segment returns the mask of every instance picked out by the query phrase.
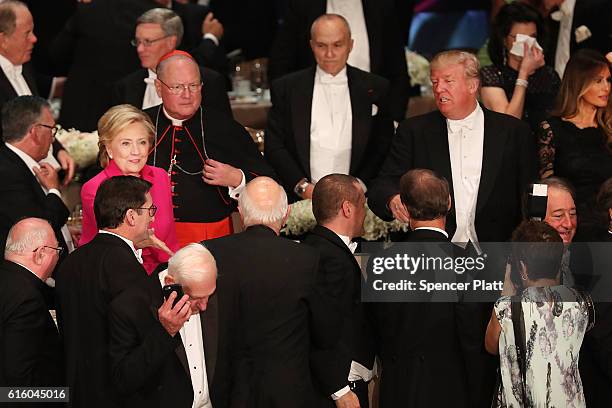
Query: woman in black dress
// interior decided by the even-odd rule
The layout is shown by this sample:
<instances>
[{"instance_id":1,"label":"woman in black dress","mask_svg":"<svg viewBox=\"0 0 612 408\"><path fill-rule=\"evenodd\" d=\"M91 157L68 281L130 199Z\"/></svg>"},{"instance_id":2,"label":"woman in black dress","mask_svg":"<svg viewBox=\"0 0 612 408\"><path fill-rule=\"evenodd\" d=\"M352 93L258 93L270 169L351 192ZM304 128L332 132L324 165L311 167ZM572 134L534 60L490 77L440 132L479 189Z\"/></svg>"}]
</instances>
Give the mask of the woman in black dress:
<instances>
[{"instance_id":1,"label":"woman in black dress","mask_svg":"<svg viewBox=\"0 0 612 408\"><path fill-rule=\"evenodd\" d=\"M545 44L543 37L544 30L542 18L536 9L524 3L516 2L503 6L495 19L488 45L489 56L494 64L481 68L481 98L485 107L494 111L505 113L526 121L534 131L542 120L548 117L553 107L554 100L559 90L560 79L552 67L545 65L543 52L536 44L529 46L522 42L522 57L511 52L518 35L525 35L537 40L539 44Z\"/></svg>"},{"instance_id":2,"label":"woman in black dress","mask_svg":"<svg viewBox=\"0 0 612 408\"><path fill-rule=\"evenodd\" d=\"M570 59L566 68L557 102L557 109L552 117L541 123L538 133L538 148L540 177L545 178L554 175L568 179L576 188L576 203L579 220L579 227L578 231L590 236L593 228L597 228L599 218L596 209L595 198L602 183L612 176L612 103L608 103L611 88L610 65L603 55L593 50L579 50Z\"/></svg>"}]
</instances>

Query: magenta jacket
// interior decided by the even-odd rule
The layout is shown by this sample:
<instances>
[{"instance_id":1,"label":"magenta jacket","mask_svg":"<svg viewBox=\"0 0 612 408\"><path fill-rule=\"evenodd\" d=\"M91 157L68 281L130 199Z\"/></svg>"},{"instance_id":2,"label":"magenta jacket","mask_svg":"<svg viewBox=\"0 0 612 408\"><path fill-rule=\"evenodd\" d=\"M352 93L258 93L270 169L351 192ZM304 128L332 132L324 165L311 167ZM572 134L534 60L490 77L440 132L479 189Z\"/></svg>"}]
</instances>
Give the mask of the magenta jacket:
<instances>
[{"instance_id":1,"label":"magenta jacket","mask_svg":"<svg viewBox=\"0 0 612 408\"><path fill-rule=\"evenodd\" d=\"M174 252L179 249L175 228L170 185L170 181L165 171L156 167L145 165L141 172L141 177L145 180L151 182L153 185L150 191L153 202L158 209L152 224L156 236L161 240ZM82 186L81 193L82 208L83 212L82 234L78 245L83 245L91 241L98 232L93 207L95 195L100 184L110 177L123 175L112 159L106 168ZM166 253L160 250L151 248L144 248L142 254L144 266L149 274L161 263L168 261L169 257Z\"/></svg>"}]
</instances>

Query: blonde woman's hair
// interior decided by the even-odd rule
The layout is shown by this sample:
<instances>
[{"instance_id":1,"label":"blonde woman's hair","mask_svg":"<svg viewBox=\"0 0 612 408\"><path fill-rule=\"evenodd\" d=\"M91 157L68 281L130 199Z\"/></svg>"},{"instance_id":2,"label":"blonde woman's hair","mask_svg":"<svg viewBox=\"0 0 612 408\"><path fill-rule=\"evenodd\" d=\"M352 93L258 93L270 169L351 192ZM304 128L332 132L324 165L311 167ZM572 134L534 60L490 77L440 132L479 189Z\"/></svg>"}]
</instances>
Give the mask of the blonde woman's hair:
<instances>
[{"instance_id":1,"label":"blonde woman's hair","mask_svg":"<svg viewBox=\"0 0 612 408\"><path fill-rule=\"evenodd\" d=\"M579 114L579 100L586 93L596 77L602 69L607 68L612 71L609 63L603 55L596 51L588 49L582 49L573 54L568 62L564 73L556 103L556 108L552 115L564 118L573 118ZM596 118L598 125L603 131L606 137L606 145L608 150L612 151L612 104L609 97L607 107L597 108Z\"/></svg>"},{"instance_id":2,"label":"blonde woman's hair","mask_svg":"<svg viewBox=\"0 0 612 408\"><path fill-rule=\"evenodd\" d=\"M99 149L99 154L98 158L101 166L104 168L108 165L110 159L106 147L120 132L133 123L139 123L143 125L146 130L150 146L153 142L155 133L155 129L148 115L141 110L129 104L117 105L109 109L98 121Z\"/></svg>"}]
</instances>

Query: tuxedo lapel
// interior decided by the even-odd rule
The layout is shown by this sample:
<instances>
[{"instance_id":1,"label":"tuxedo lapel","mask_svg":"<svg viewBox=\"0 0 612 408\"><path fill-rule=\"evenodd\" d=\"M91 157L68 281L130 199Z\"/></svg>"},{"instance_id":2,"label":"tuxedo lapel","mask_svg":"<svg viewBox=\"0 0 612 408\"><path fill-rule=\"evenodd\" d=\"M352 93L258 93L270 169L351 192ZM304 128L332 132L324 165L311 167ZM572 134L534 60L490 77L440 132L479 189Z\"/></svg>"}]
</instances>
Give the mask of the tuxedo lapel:
<instances>
[{"instance_id":1,"label":"tuxedo lapel","mask_svg":"<svg viewBox=\"0 0 612 408\"><path fill-rule=\"evenodd\" d=\"M146 83L143 81L148 77L148 73L147 69L142 69L138 71L139 74L137 78L134 82L128 89L128 100L137 102L133 105L141 108L146 90Z\"/></svg>"},{"instance_id":2,"label":"tuxedo lapel","mask_svg":"<svg viewBox=\"0 0 612 408\"><path fill-rule=\"evenodd\" d=\"M354 266L360 271L360 267L352 252L336 233L325 227L317 225L312 233L318 235L327 240L341 249L346 252L346 254L350 256L353 261Z\"/></svg>"},{"instance_id":3,"label":"tuxedo lapel","mask_svg":"<svg viewBox=\"0 0 612 408\"><path fill-rule=\"evenodd\" d=\"M32 188L40 202L44 203L46 196L44 192L42 187L30 170L21 158L15 153L6 146L2 145L1 148L5 151L6 155L14 164L16 166L16 170L26 175L32 186Z\"/></svg>"},{"instance_id":4,"label":"tuxedo lapel","mask_svg":"<svg viewBox=\"0 0 612 408\"><path fill-rule=\"evenodd\" d=\"M302 167L306 172L309 179L310 177L310 137L311 115L314 84L315 69L314 67L305 71L303 78L298 76L295 86L296 90L292 94L292 100L291 102L292 110L291 114L294 125L294 134L297 152Z\"/></svg>"},{"instance_id":5,"label":"tuxedo lapel","mask_svg":"<svg viewBox=\"0 0 612 408\"><path fill-rule=\"evenodd\" d=\"M377 0L361 0L369 44L370 66L370 72L378 72L380 67L375 64L381 59L374 54L377 52L386 48L381 42L383 40L380 36L375 34L383 32L378 27L386 22L380 21L380 6Z\"/></svg>"},{"instance_id":6,"label":"tuxedo lapel","mask_svg":"<svg viewBox=\"0 0 612 408\"><path fill-rule=\"evenodd\" d=\"M370 101L369 94L373 90L367 88L367 84L363 81L359 81L357 77L357 70L350 66L347 66L347 74L352 114L352 143L350 167L349 172L354 175L361 162L367 146L368 139L372 118L372 109Z\"/></svg>"},{"instance_id":7,"label":"tuxedo lapel","mask_svg":"<svg viewBox=\"0 0 612 408\"><path fill-rule=\"evenodd\" d=\"M440 175L446 178L449 184L450 192L451 196L454 197L453 181L450 158L447 126L445 118L438 112L435 123L431 124L433 125L432 129L424 130L428 133L426 137L431 163L431 168L436 170Z\"/></svg>"},{"instance_id":8,"label":"tuxedo lapel","mask_svg":"<svg viewBox=\"0 0 612 408\"><path fill-rule=\"evenodd\" d=\"M213 382L216 365L218 346L218 332L219 328L218 313L218 295L216 294L210 297L206 310L200 314L201 317L202 333L205 357L206 370L209 384Z\"/></svg>"},{"instance_id":9,"label":"tuxedo lapel","mask_svg":"<svg viewBox=\"0 0 612 408\"><path fill-rule=\"evenodd\" d=\"M3 97L4 103L16 97L18 95L9 81L6 75L2 69L0 69L0 93Z\"/></svg>"},{"instance_id":10,"label":"tuxedo lapel","mask_svg":"<svg viewBox=\"0 0 612 408\"><path fill-rule=\"evenodd\" d=\"M501 131L499 127L494 123L495 119L491 117L488 110L483 109L484 117L484 136L483 155L480 182L478 192L476 214L482 209L495 185L502 161L503 151L508 136L507 132Z\"/></svg>"}]
</instances>

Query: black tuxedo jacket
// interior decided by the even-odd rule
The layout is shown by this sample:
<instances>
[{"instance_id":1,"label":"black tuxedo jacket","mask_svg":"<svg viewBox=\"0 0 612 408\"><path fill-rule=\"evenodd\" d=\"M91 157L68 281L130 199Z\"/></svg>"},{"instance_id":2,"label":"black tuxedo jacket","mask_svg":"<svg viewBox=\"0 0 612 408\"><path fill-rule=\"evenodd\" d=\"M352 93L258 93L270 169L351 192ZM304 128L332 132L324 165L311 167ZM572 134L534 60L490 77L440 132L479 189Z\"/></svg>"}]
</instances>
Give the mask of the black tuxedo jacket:
<instances>
[{"instance_id":1,"label":"black tuxedo jacket","mask_svg":"<svg viewBox=\"0 0 612 408\"><path fill-rule=\"evenodd\" d=\"M28 270L17 264L3 259L0 263L0 286L3 292L0 301L0 386L58 386L63 385L64 372L63 367L62 347L57 327L53 321L46 305L43 293L45 283Z\"/></svg>"},{"instance_id":2,"label":"black tuxedo jacket","mask_svg":"<svg viewBox=\"0 0 612 408\"><path fill-rule=\"evenodd\" d=\"M311 112L316 68L314 66L285 76L273 82L271 90L273 106L269 113L268 126L266 132L265 157L279 175L286 190L291 197L299 199L293 192L297 183L303 178L310 179L310 144ZM348 83L352 113L352 142L350 174L361 179L367 185L376 176L388 151L393 133L393 124L388 115L388 81L378 76L347 65ZM372 115L374 105L378 111L376 115Z\"/></svg>"},{"instance_id":3,"label":"black tuxedo jacket","mask_svg":"<svg viewBox=\"0 0 612 408\"><path fill-rule=\"evenodd\" d=\"M397 18L393 1L389 0L362 0L364 16L368 34L370 57L370 71L389 80L391 84L390 93L390 114L393 119L399 121L404 120L408 100L409 82L403 43L406 41L401 36L397 27ZM292 0L288 2L286 15L280 26L276 39L271 50L269 73L272 79L313 65L315 61L309 45L311 24L316 18L326 13L326 0Z\"/></svg>"},{"instance_id":4,"label":"black tuxedo jacket","mask_svg":"<svg viewBox=\"0 0 612 408\"><path fill-rule=\"evenodd\" d=\"M612 50L612 29L609 23L612 12L612 2L605 0L577 0L575 4L574 12L570 34L570 57L576 50L585 48L594 49L605 55ZM553 20L549 17L546 22L548 30L548 47L545 48L546 52L546 60L548 64L554 67L555 59L560 23ZM591 32L592 36L581 42L577 42L575 30L584 24Z\"/></svg>"},{"instance_id":5,"label":"black tuxedo jacket","mask_svg":"<svg viewBox=\"0 0 612 408\"><path fill-rule=\"evenodd\" d=\"M218 73L210 69L200 66L201 79L203 84L202 93L202 105L206 108L210 107L223 112L231 116L232 114L225 84L225 79ZM143 80L148 77L148 69L141 69L128 75L115 83L113 101L113 105L128 103L142 110L142 105L146 88L146 84Z\"/></svg>"},{"instance_id":6,"label":"black tuxedo jacket","mask_svg":"<svg viewBox=\"0 0 612 408\"><path fill-rule=\"evenodd\" d=\"M317 298L314 291L319 257L313 249L277 236L270 228L259 225L250 227L241 233L203 242L215 258L220 277L227 273L237 278L240 308L239 314L244 328L242 335L246 349L244 357L248 364L246 380L247 393L243 405L249 407L312 407L316 396L310 376L309 355L311 346L329 347L332 328L328 309L322 299Z\"/></svg>"},{"instance_id":7,"label":"black tuxedo jacket","mask_svg":"<svg viewBox=\"0 0 612 408\"><path fill-rule=\"evenodd\" d=\"M471 330L471 326L462 325L463 321L472 317L460 303L435 303L429 302L379 303L372 303L367 306L374 322L378 354L382 364L382 373L379 400L381 408L402 406L419 407L436 407L451 406L455 407L482 406L468 404L468 383L465 378L478 368L476 364L466 365L473 353L463 355L470 349L464 345L463 335ZM451 245L442 233L431 230L415 230L410 235L408 242L417 243L424 243L423 249L417 252L427 254L441 250L452 254ZM435 245L435 249L427 248L426 244Z\"/></svg>"},{"instance_id":8,"label":"black tuxedo jacket","mask_svg":"<svg viewBox=\"0 0 612 408\"><path fill-rule=\"evenodd\" d=\"M36 74L31 63L27 63L23 65L22 74L33 96L34 95L48 95L51 87L51 82L52 78ZM3 70L0 68L0 109L8 101L18 96Z\"/></svg>"},{"instance_id":9,"label":"black tuxedo jacket","mask_svg":"<svg viewBox=\"0 0 612 408\"><path fill-rule=\"evenodd\" d=\"M56 279L56 291L59 303L57 312L64 343L67 384L70 388L71 407L116 407L118 402L115 390L111 387L109 352L108 315L110 302L126 289L147 277L145 270L137 260L131 248L121 239L113 235L100 233L89 243L76 249L59 268Z\"/></svg>"},{"instance_id":10,"label":"black tuxedo jacket","mask_svg":"<svg viewBox=\"0 0 612 408\"><path fill-rule=\"evenodd\" d=\"M482 167L476 207L475 226L478 240L484 242L502 242L507 240L521 219L521 198L528 184L536 177L536 161L535 150L529 127L524 122L506 115L484 109L484 138ZM453 200L453 206L447 220L447 230L452 238L456 228L453 186L446 119L438 110L430 113L406 120L398 127L394 141L379 175L369 189L368 203L373 212L383 219L391 219L391 213L387 206L390 199L399 192L399 179L406 171L416 168L425 168L433 170L446 178L449 183Z\"/></svg>"},{"instance_id":11,"label":"black tuxedo jacket","mask_svg":"<svg viewBox=\"0 0 612 408\"><path fill-rule=\"evenodd\" d=\"M202 32L202 24L206 16L210 11L209 6L188 3L184 4L173 0L172 5L172 10L182 19L184 31L182 43L179 48L191 53L200 65L210 68L220 73L226 74L228 71L228 62L223 44L223 39L219 37L219 45L217 45L210 39L204 39Z\"/></svg>"},{"instance_id":12,"label":"black tuxedo jacket","mask_svg":"<svg viewBox=\"0 0 612 408\"><path fill-rule=\"evenodd\" d=\"M372 370L374 362L374 348L371 325L365 315L360 295L362 277L360 268L354 256L344 242L331 230L322 226L317 226L306 238L303 243L317 249L320 255L318 286L322 292L334 300L334 307L329 310L329 314L334 314L337 322L334 326L337 333L334 344L331 348L325 349L315 348L311 355L312 368L315 384L319 386L323 396L329 399L331 394L336 392L348 385L348 375L350 370L351 362L355 361Z\"/></svg>"},{"instance_id":13,"label":"black tuxedo jacket","mask_svg":"<svg viewBox=\"0 0 612 408\"><path fill-rule=\"evenodd\" d=\"M4 181L0 187L0 194L4 197L0 202L0 246L4 247L9 230L16 222L24 218L33 217L45 219L51 224L59 244L66 248L66 244L61 232L61 228L66 222L69 215L69 211L60 197L55 194L45 194L36 178L21 159L3 143L0 143L0 176Z\"/></svg>"},{"instance_id":14,"label":"black tuxedo jacket","mask_svg":"<svg viewBox=\"0 0 612 408\"><path fill-rule=\"evenodd\" d=\"M193 391L185 348L178 333L172 338L158 321L158 310L163 302L161 285L157 274L123 293L112 302L110 308L110 356L112 380L124 405L132 407L191 407L193 400ZM216 292L210 297L206 310L200 313L206 370L210 399L214 407L227 407L231 397L235 397L231 382L238 379L231 373L236 371L239 335L236 331L238 319L235 315L237 304L232 285L226 285L224 276L219 276Z\"/></svg>"}]
</instances>

